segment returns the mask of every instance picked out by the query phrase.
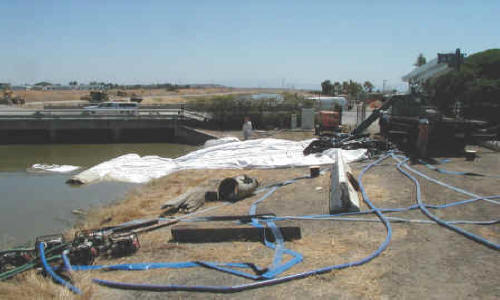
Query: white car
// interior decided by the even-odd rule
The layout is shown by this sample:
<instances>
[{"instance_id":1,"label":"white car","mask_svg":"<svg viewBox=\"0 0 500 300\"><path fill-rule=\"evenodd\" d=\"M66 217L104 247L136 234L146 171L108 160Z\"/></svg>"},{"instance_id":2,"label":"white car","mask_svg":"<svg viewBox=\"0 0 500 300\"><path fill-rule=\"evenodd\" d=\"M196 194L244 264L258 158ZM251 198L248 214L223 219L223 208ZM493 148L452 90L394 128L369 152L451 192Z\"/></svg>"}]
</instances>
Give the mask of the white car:
<instances>
[{"instance_id":1,"label":"white car","mask_svg":"<svg viewBox=\"0 0 500 300\"><path fill-rule=\"evenodd\" d=\"M84 107L84 113L89 114L114 115L137 115L139 106L138 103L132 102L104 102L97 105L92 106Z\"/></svg>"}]
</instances>

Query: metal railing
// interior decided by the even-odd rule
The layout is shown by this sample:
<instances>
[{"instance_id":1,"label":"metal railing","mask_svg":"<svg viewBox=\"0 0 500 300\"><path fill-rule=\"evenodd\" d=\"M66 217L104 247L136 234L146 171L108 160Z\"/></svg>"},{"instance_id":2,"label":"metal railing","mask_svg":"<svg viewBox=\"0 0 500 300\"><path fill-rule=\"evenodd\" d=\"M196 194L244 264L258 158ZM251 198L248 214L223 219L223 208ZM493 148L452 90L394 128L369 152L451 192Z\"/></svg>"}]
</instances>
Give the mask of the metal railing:
<instances>
[{"instance_id":1,"label":"metal railing","mask_svg":"<svg viewBox=\"0 0 500 300\"><path fill-rule=\"evenodd\" d=\"M69 118L73 119L77 118L88 119L115 119L128 118L149 119L153 118L172 119L190 119L200 121L206 121L211 119L211 115L207 113L203 113L180 109L156 109L118 110L111 110L107 112L103 110L98 111L94 110L76 109L60 109L32 110L25 109L21 110L8 110L0 112L0 119L34 119L45 118L62 119Z\"/></svg>"}]
</instances>

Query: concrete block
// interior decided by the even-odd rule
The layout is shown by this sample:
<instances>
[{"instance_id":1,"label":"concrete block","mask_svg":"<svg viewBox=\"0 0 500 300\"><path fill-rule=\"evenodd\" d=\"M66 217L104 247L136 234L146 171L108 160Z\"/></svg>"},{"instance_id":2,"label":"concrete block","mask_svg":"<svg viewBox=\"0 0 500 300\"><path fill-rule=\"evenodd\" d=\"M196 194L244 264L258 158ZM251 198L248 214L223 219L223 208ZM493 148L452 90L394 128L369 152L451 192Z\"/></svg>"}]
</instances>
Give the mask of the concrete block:
<instances>
[{"instance_id":1,"label":"concrete block","mask_svg":"<svg viewBox=\"0 0 500 300\"><path fill-rule=\"evenodd\" d=\"M297 115L295 114L291 114L291 129L293 130L297 128Z\"/></svg>"},{"instance_id":2,"label":"concrete block","mask_svg":"<svg viewBox=\"0 0 500 300\"><path fill-rule=\"evenodd\" d=\"M314 129L315 113L314 109L310 108L308 109L304 108L302 109L301 118L301 128L304 129Z\"/></svg>"},{"instance_id":3,"label":"concrete block","mask_svg":"<svg viewBox=\"0 0 500 300\"><path fill-rule=\"evenodd\" d=\"M348 179L347 172L351 173L351 170L349 166L344 160L340 150L336 150L336 162L332 165L331 174L330 195L329 212L332 214L343 212L352 212L360 210L359 198L357 192Z\"/></svg>"}]
</instances>

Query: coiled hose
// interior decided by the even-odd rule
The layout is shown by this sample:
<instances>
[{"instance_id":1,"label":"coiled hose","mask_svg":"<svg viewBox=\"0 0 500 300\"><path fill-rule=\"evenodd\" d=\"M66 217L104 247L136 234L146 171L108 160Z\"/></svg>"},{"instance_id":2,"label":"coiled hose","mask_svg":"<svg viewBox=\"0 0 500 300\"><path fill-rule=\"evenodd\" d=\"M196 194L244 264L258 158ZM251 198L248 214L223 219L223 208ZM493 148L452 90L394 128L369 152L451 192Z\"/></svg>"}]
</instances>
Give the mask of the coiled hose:
<instances>
[{"instance_id":1,"label":"coiled hose","mask_svg":"<svg viewBox=\"0 0 500 300\"><path fill-rule=\"evenodd\" d=\"M374 206L370 200L362 184L362 178L365 173L374 166L389 157L389 155L385 155L372 163L362 170L358 179L364 202L374 211L386 228L387 235L385 239L378 248L367 256L359 260L325 267L278 278L268 279L256 282L230 286L178 285L160 285L148 284L126 283L97 279L92 280L101 285L114 288L134 290L157 291L179 291L202 292L225 293L231 293L273 285L291 281L329 272L335 270L358 266L365 264L378 256L386 249L390 242L392 235L392 229L389 221L378 208Z\"/></svg>"},{"instance_id":2,"label":"coiled hose","mask_svg":"<svg viewBox=\"0 0 500 300\"><path fill-rule=\"evenodd\" d=\"M318 274L326 273L336 269L341 269L361 265L375 258L387 248L392 235L392 229L389 221L422 223L429 224L440 224L466 236L476 241L498 250L498 245L470 233L451 224L473 224L486 225L497 224L500 220L482 221L444 221L431 214L427 208L439 209L481 200L485 200L495 204L500 202L492 200L500 197L499 195L483 197L441 182L427 176L427 179L457 191L475 198L455 202L442 205L427 205L422 202L420 192L420 186L417 180L401 168L405 161L400 161L393 153L389 153L372 163L362 170L358 178L363 199L371 209L353 213L344 213L333 215L323 215L288 217L276 217L254 218L251 222L256 226L263 226L258 223L259 220L265 221L271 229L277 240L279 240L280 233L272 221L288 219L315 220L335 220L348 221L381 222L385 225L387 233L386 238L376 251L362 259L357 261L325 267L278 278L269 278L282 272L298 262L299 255L285 264L280 263L282 254L291 251L278 242L276 245L265 241L267 246L275 249L275 257L271 268L272 272L267 272L268 279L252 283L229 286L205 286L195 285L191 286L181 285L160 285L125 283L94 279L94 282L104 286L123 289L155 291L180 291L226 293L230 293L272 285L299 279ZM415 182L417 190L417 204L403 208L379 209L371 203L362 184L362 177L369 169L378 164L390 156L400 162L396 165L400 171ZM252 276L245 272L238 272L231 268L250 268L259 271L257 267L251 264L231 263L226 264L205 262L180 262L178 263L145 263L104 266L75 266L74 270L104 269L123 270L144 270L158 268L186 268L202 266L256 280L263 279L267 276ZM383 216L383 213L407 211L414 209L420 209L433 221L407 219ZM295 181L291 180L284 183L270 186L270 190L261 198L253 204L250 214L255 215L256 205L274 192L277 188ZM375 213L379 219L349 218L339 216L344 216ZM67 270L72 268L63 252L63 257ZM406 164L404 168L410 168Z\"/></svg>"},{"instance_id":3,"label":"coiled hose","mask_svg":"<svg viewBox=\"0 0 500 300\"><path fill-rule=\"evenodd\" d=\"M430 212L427 208L423 203L421 197L421 190L419 181L413 176L408 172L403 169L402 166L407 169L412 171L416 171L407 165L408 158L404 159L400 159L393 154L390 155L398 162L397 167L398 170L416 184L416 193L417 203L421 211L428 217L437 223L462 235L470 239L496 250L500 250L500 245L483 238L483 237L477 235L469 232L459 227L453 225L446 221L439 218ZM457 190L454 186L452 190ZM437 180L433 179L432 181L436 182ZM467 194L471 194L470 192L466 192ZM420 172L417 173L420 175ZM458 189L462 191L464 190Z\"/></svg>"}]
</instances>

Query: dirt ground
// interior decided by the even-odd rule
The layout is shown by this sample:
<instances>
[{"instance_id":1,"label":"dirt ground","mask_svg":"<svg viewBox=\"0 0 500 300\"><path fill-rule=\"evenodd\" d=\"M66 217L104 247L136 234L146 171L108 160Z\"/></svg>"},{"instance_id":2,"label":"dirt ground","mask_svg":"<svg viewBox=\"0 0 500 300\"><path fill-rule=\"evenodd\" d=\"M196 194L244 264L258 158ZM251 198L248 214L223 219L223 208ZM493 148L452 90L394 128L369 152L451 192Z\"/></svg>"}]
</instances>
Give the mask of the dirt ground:
<instances>
[{"instance_id":1,"label":"dirt ground","mask_svg":"<svg viewBox=\"0 0 500 300\"><path fill-rule=\"evenodd\" d=\"M143 97L143 104L151 104L176 103L190 101L188 100L201 96L214 96L236 94L272 93L278 93L284 91L279 89L274 90L270 89L257 89L241 88L221 87L219 88L195 88L181 89L174 91L169 91L165 89L136 89L120 90L126 93L126 96L118 96L118 89L112 89L107 92L111 100L129 99L130 96L134 95ZM19 96L25 98L27 104L33 103L44 102L56 103L63 101L72 101L81 100L81 97L89 95L90 91L86 90L29 90L25 91L15 91L13 96Z\"/></svg>"},{"instance_id":2,"label":"dirt ground","mask_svg":"<svg viewBox=\"0 0 500 300\"><path fill-rule=\"evenodd\" d=\"M27 103L32 102L52 102L59 101L80 100L82 96L90 95L88 90L30 90L28 91L16 91L15 94L22 97L25 97ZM230 92L232 88L209 88L205 89L180 89L176 91L168 91L165 89L141 89L123 90L129 95L121 98L127 98L134 94L139 96L148 97L179 96L190 94L188 95L197 94L206 94L226 92ZM108 94L113 98L120 98L117 95L118 90L114 89L108 91Z\"/></svg>"},{"instance_id":3,"label":"dirt ground","mask_svg":"<svg viewBox=\"0 0 500 300\"><path fill-rule=\"evenodd\" d=\"M89 278L96 278L137 283L197 285L232 285L251 282L241 278L201 268L178 270L160 270L129 272L108 272L100 271L78 274L75 284L84 289L88 298L107 299L159 299L164 297L203 299L235 298L266 299L270 298L289 299L321 298L332 299L496 299L500 298L498 252L470 240L441 226L432 224L410 224L392 223L392 239L387 250L367 264L268 287L231 294L216 294L177 292L162 293L119 290L102 287L90 283ZM137 218L159 216L161 204L195 186L209 183L214 186L223 178L244 173L258 178L263 186L310 173L307 168L267 170L192 170L176 173L150 183L135 191L121 203L94 210L81 226L88 228L97 226L105 219L112 217L111 225ZM329 221L292 221L302 229L302 239L286 243L287 247L302 254L303 261L280 276L303 272L308 270L361 259L376 249L387 235L382 223L372 223ZM273 251L256 242L209 243L201 244L179 244L171 241L170 227L139 236L143 247L135 254L125 258L110 260L99 259L96 264L135 262L164 262L202 260L228 262L253 262L263 268L272 262ZM330 172L316 178L302 180L279 189L258 206L257 213L272 212L280 216L295 216L328 213ZM364 175L362 182L372 202L380 208L405 207L415 203L415 185L395 169L395 161L388 159ZM0 284L0 297L12 299L24 295L32 295L41 288L40 297L66 297L71 295L63 288L37 277L39 284L33 284L34 276L29 273L12 282ZM417 169L433 177L480 195L500 195L499 178L441 174L416 164ZM471 162L459 156L442 166L451 170L497 175L500 164L500 154L483 148L477 148L479 157ZM433 212L443 219L489 220L498 218L500 207L482 201ZM464 199L468 197L421 179L423 201L430 204L442 204ZM251 204L263 194L259 194L209 212L203 215L236 215L247 214ZM500 226L459 225L463 228L500 243ZM389 214L414 219L427 219L420 211ZM350 165L356 175L369 162L365 161ZM284 137L290 133L278 132L273 137ZM220 203L207 203L203 208L218 206ZM13 289L24 283L22 293ZM300 139L307 137L309 133L301 133ZM361 209L368 209L363 202Z\"/></svg>"},{"instance_id":4,"label":"dirt ground","mask_svg":"<svg viewBox=\"0 0 500 300\"><path fill-rule=\"evenodd\" d=\"M498 285L498 252L480 245L438 225L394 223L391 244L381 256L362 266L333 272L275 286L228 295L175 292L166 295L177 298L260 298L301 299L312 297L350 299L360 298L377 299L464 299L468 298L493 299L500 297L500 289ZM321 267L360 259L376 249L385 237L384 227L379 223L362 223L319 221L294 221L302 228L302 240L286 243L287 247L304 254L304 261L283 275L287 275ZM272 261L272 251L257 243L243 243L174 244L170 242L170 232L166 230L150 234L155 241L142 249L144 258L154 261L208 260L217 261L249 261L264 266ZM328 195L329 173L317 178L304 180L280 189L260 205L257 212L274 212L279 215L328 214ZM396 170L394 162L388 159L381 167L376 167L364 177L363 182L373 203L380 207L404 207L415 203L415 187L410 181ZM231 285L246 282L245 280L205 269L191 269L182 271L162 270L137 274L120 274L120 280L131 282L209 285ZM482 195L499 194L498 179L493 177L447 176L416 166L420 170L434 177ZM435 212L439 216L448 219L489 220L496 218L500 212L498 207L485 201ZM480 148L480 158L473 162L467 162L461 158L455 158L445 167L455 170L469 170L482 173L497 170L500 165L499 154ZM442 204L467 198L457 193L427 182L422 182L423 201L430 204ZM308 169L299 168L286 170L252 170L249 174L259 178L266 184L306 174ZM152 299L164 297L164 293L120 291L97 287L94 294L99 297L127 299L139 298ZM461 225L461 227L500 243L500 234L498 226ZM244 214L257 196L210 213L215 215ZM416 219L427 219L418 211L394 215ZM115 278L115 273L101 274L101 278ZM238 171L221 171L220 175L236 174ZM354 170L359 171L364 163L353 164ZM158 250L158 242L164 246ZM135 261L132 256L128 261Z\"/></svg>"}]
</instances>

